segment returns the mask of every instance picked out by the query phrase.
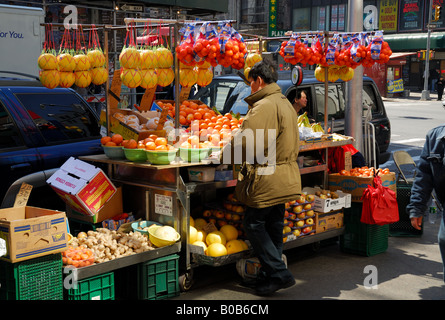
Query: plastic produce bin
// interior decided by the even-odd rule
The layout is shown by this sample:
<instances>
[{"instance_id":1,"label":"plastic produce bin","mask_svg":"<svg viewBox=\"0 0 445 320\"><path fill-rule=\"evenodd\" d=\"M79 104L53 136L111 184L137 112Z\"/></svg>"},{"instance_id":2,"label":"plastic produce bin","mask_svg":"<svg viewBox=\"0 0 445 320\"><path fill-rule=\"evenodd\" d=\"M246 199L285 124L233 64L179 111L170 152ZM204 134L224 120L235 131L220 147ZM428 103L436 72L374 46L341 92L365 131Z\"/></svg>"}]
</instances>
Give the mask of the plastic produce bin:
<instances>
[{"instance_id":1,"label":"plastic produce bin","mask_svg":"<svg viewBox=\"0 0 445 320\"><path fill-rule=\"evenodd\" d=\"M67 291L67 300L114 300L115 293L114 282L114 273L112 272L107 273L85 279L77 281L77 288L69 289Z\"/></svg>"},{"instance_id":2,"label":"plastic produce bin","mask_svg":"<svg viewBox=\"0 0 445 320\"><path fill-rule=\"evenodd\" d=\"M43 256L36 258L15 263L0 261L0 300L63 300L62 258L60 253Z\"/></svg>"}]
</instances>

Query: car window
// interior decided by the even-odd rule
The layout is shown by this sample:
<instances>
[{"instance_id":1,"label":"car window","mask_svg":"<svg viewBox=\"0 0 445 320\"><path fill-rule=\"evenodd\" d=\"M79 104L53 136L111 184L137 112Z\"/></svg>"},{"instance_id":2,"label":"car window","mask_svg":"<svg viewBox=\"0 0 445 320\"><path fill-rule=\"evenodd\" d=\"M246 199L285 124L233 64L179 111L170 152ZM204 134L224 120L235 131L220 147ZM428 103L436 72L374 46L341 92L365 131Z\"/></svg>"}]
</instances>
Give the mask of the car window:
<instances>
[{"instance_id":1,"label":"car window","mask_svg":"<svg viewBox=\"0 0 445 320\"><path fill-rule=\"evenodd\" d=\"M344 112L345 105L343 92L340 84L334 84L328 86L328 103L327 108L328 116L328 120L335 119L343 119L345 115ZM316 122L320 122L324 121L325 101L325 90L324 85L315 85L316 98L317 104L317 113L315 117Z\"/></svg>"},{"instance_id":2,"label":"car window","mask_svg":"<svg viewBox=\"0 0 445 320\"><path fill-rule=\"evenodd\" d=\"M0 103L0 150L24 146L24 142L16 125L4 105Z\"/></svg>"},{"instance_id":3,"label":"car window","mask_svg":"<svg viewBox=\"0 0 445 320\"><path fill-rule=\"evenodd\" d=\"M378 112L378 106L377 106L375 93L371 85L366 85L366 83L363 87L363 92L362 97L363 103L363 107L371 107L372 113L374 113Z\"/></svg>"},{"instance_id":4,"label":"car window","mask_svg":"<svg viewBox=\"0 0 445 320\"><path fill-rule=\"evenodd\" d=\"M239 113L239 114L243 115L247 114L248 110L248 104L243 100L251 94L251 90L250 86L249 86L242 81L240 81L235 88L227 101L228 108L233 107L230 109L225 111L230 111L234 113L235 114Z\"/></svg>"},{"instance_id":5,"label":"car window","mask_svg":"<svg viewBox=\"0 0 445 320\"><path fill-rule=\"evenodd\" d=\"M195 96L194 99L198 99L210 107L216 107L217 110L221 112L223 111L226 101L228 97L236 86L239 81L214 81L206 87L201 88Z\"/></svg>"},{"instance_id":6,"label":"car window","mask_svg":"<svg viewBox=\"0 0 445 320\"><path fill-rule=\"evenodd\" d=\"M64 92L61 94L57 93L49 94L33 93L17 94L17 97L23 105L48 144L65 142L71 140L82 139L100 136L100 129L92 111L86 104L75 95Z\"/></svg>"}]
</instances>

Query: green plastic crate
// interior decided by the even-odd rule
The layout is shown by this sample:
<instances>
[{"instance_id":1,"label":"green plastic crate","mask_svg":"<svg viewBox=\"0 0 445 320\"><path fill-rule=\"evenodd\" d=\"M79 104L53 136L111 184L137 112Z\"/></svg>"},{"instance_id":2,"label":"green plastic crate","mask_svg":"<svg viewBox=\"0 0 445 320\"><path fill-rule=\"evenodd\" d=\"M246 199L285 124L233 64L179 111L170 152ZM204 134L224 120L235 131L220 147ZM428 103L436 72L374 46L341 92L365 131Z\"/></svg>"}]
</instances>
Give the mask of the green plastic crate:
<instances>
[{"instance_id":1,"label":"green plastic crate","mask_svg":"<svg viewBox=\"0 0 445 320\"><path fill-rule=\"evenodd\" d=\"M115 293L114 282L114 272L110 272L104 274L77 281L77 289L67 289L67 300L114 300Z\"/></svg>"},{"instance_id":2,"label":"green plastic crate","mask_svg":"<svg viewBox=\"0 0 445 320\"><path fill-rule=\"evenodd\" d=\"M15 263L0 261L0 300L63 300L62 258L60 253L43 256L36 258Z\"/></svg>"},{"instance_id":3,"label":"green plastic crate","mask_svg":"<svg viewBox=\"0 0 445 320\"><path fill-rule=\"evenodd\" d=\"M399 221L394 223L390 224L389 231L389 236L400 237L406 237L413 236L411 237L421 236L423 233L423 222L420 231L412 227L410 218L407 212L406 213L406 208L409 203L411 194L412 184L401 183L397 183L397 200L399 212Z\"/></svg>"},{"instance_id":4,"label":"green plastic crate","mask_svg":"<svg viewBox=\"0 0 445 320\"><path fill-rule=\"evenodd\" d=\"M178 264L179 256L174 254L143 263L139 264L138 276L139 292L139 298L145 300L159 300L174 297L179 295L178 268Z\"/></svg>"},{"instance_id":5,"label":"green plastic crate","mask_svg":"<svg viewBox=\"0 0 445 320\"><path fill-rule=\"evenodd\" d=\"M362 210L362 203L352 203L350 208L345 208L344 215L345 232L340 238L340 247L343 252L367 256L372 256L386 251L388 247L389 224L381 226L377 225L365 224L360 222Z\"/></svg>"}]
</instances>

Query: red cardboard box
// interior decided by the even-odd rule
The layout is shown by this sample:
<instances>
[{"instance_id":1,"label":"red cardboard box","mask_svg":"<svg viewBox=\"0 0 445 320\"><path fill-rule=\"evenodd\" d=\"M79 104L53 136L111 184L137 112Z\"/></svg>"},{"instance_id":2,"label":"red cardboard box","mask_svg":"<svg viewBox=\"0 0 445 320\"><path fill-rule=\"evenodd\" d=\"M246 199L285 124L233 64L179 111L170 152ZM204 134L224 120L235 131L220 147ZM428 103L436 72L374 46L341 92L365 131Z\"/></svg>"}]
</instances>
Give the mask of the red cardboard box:
<instances>
[{"instance_id":1,"label":"red cardboard box","mask_svg":"<svg viewBox=\"0 0 445 320\"><path fill-rule=\"evenodd\" d=\"M56 192L70 207L79 212L88 216L93 216L97 214L111 198L116 192L116 188L106 175L101 169L83 161L71 157L63 164L61 168L50 177L47 182Z\"/></svg>"}]
</instances>

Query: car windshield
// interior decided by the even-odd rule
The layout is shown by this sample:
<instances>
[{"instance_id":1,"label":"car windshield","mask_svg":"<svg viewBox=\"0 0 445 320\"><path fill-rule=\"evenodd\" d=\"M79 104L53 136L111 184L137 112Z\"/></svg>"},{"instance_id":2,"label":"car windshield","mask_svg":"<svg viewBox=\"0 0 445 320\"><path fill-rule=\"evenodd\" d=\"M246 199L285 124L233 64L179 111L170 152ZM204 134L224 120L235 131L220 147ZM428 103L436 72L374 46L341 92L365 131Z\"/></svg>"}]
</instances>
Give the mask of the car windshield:
<instances>
[{"instance_id":1,"label":"car windshield","mask_svg":"<svg viewBox=\"0 0 445 320\"><path fill-rule=\"evenodd\" d=\"M224 113L229 112L230 108L234 113L247 114L248 106L244 99L251 93L250 87L240 80L230 79L220 79L213 82L209 85L200 89L193 99L198 99L210 107L215 107L219 112Z\"/></svg>"}]
</instances>

